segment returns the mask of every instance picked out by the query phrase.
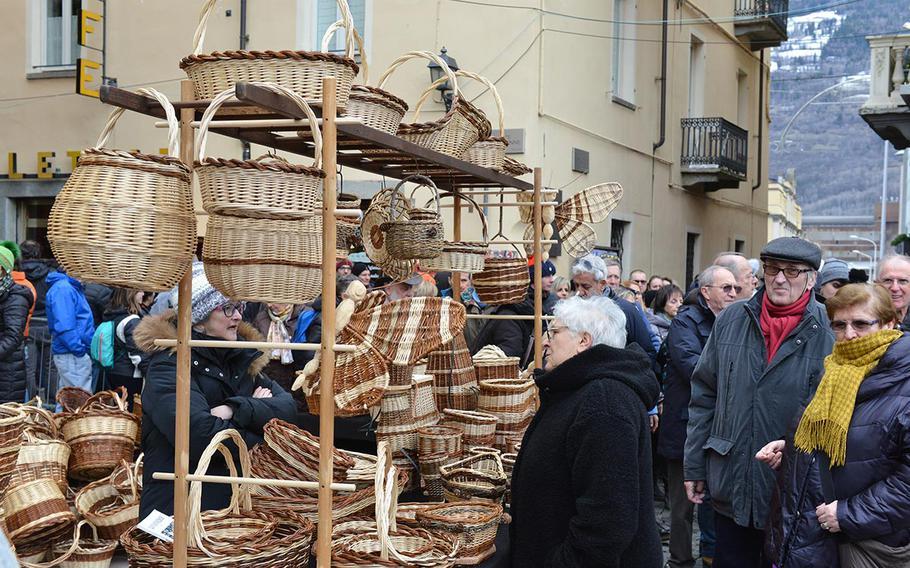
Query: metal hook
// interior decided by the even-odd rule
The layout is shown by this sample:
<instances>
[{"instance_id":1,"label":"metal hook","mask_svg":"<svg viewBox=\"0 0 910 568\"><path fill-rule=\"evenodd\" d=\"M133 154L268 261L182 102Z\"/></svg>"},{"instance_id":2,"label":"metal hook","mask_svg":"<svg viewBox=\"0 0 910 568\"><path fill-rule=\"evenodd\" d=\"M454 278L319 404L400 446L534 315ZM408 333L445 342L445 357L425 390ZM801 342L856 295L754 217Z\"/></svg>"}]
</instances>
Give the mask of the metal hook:
<instances>
[{"instance_id":1,"label":"metal hook","mask_svg":"<svg viewBox=\"0 0 910 568\"><path fill-rule=\"evenodd\" d=\"M498 232L494 236L490 238L490 241L494 240L498 237L502 237L503 239L507 239L503 232L503 215L504 207L499 207ZM499 197L500 205L504 204L504 195L500 192Z\"/></svg>"}]
</instances>

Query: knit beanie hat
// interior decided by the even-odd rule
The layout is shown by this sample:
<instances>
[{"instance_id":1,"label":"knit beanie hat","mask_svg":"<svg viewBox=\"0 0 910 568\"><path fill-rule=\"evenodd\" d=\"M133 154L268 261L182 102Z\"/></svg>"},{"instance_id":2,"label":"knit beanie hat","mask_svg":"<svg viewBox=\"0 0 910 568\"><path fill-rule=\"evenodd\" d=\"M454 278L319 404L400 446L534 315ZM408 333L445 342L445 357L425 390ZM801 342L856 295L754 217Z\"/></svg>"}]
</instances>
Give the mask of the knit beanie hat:
<instances>
[{"instance_id":1,"label":"knit beanie hat","mask_svg":"<svg viewBox=\"0 0 910 568\"><path fill-rule=\"evenodd\" d=\"M210 314L218 307L230 301L210 284L204 272L203 263L199 262L194 262L192 272L192 285L191 318L193 326L207 319Z\"/></svg>"},{"instance_id":2,"label":"knit beanie hat","mask_svg":"<svg viewBox=\"0 0 910 568\"><path fill-rule=\"evenodd\" d=\"M15 256L13 252L8 248L4 246L0 246L0 266L8 273L12 272L15 262Z\"/></svg>"}]
</instances>

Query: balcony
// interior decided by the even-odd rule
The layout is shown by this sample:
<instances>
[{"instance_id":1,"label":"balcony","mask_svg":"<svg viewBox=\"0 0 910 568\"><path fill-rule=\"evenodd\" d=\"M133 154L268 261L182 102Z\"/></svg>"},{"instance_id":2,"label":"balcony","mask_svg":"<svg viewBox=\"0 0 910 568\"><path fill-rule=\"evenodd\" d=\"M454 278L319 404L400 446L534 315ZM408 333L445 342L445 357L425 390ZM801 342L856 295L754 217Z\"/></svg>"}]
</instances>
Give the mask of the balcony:
<instances>
[{"instance_id":1,"label":"balcony","mask_svg":"<svg viewBox=\"0 0 910 568\"><path fill-rule=\"evenodd\" d=\"M740 41L749 45L752 51L758 51L762 49L776 47L787 40L787 21L789 6L789 0L734 0L735 4L734 13L735 18L734 25L735 34Z\"/></svg>"},{"instance_id":2,"label":"balcony","mask_svg":"<svg viewBox=\"0 0 910 568\"><path fill-rule=\"evenodd\" d=\"M748 154L748 132L722 118L686 118L681 120L682 132L681 168L682 176L682 185L691 189L700 189L711 191L728 188L737 188L740 182L747 180Z\"/></svg>"},{"instance_id":3,"label":"balcony","mask_svg":"<svg viewBox=\"0 0 910 568\"><path fill-rule=\"evenodd\" d=\"M860 109L860 115L880 138L888 141L898 150L910 147L910 109L907 105L910 100L910 84L907 76L910 65L910 33L884 36L869 36L867 40L870 46L871 56L870 95Z\"/></svg>"}]
</instances>

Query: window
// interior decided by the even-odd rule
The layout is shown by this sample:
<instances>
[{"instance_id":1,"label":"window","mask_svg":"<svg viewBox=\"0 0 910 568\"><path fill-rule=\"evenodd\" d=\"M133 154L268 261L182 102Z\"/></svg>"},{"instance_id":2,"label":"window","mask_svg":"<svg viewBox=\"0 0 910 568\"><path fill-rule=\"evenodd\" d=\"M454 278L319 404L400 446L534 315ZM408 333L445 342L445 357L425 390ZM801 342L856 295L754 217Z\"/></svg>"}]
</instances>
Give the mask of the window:
<instances>
[{"instance_id":1,"label":"window","mask_svg":"<svg viewBox=\"0 0 910 568\"><path fill-rule=\"evenodd\" d=\"M688 99L689 97L688 114L688 118L700 118L704 116L705 48L704 44L700 39L695 36L691 36L690 45L689 86Z\"/></svg>"},{"instance_id":2,"label":"window","mask_svg":"<svg viewBox=\"0 0 910 568\"><path fill-rule=\"evenodd\" d=\"M633 103L635 98L635 30L636 8L635 0L614 0L613 21L613 38L612 85L613 99L618 102Z\"/></svg>"},{"instance_id":3,"label":"window","mask_svg":"<svg viewBox=\"0 0 910 568\"><path fill-rule=\"evenodd\" d=\"M745 240L738 239L734 239L734 251L741 254L745 254Z\"/></svg>"},{"instance_id":4,"label":"window","mask_svg":"<svg viewBox=\"0 0 910 568\"><path fill-rule=\"evenodd\" d=\"M687 284L693 281L697 273L698 269L696 262L698 251L698 243L700 235L698 233L688 232L686 234L686 279L685 281Z\"/></svg>"},{"instance_id":5,"label":"window","mask_svg":"<svg viewBox=\"0 0 910 568\"><path fill-rule=\"evenodd\" d=\"M77 29L81 0L34 0L29 2L30 58L30 67L32 72L38 72L73 69L79 54Z\"/></svg>"},{"instance_id":6,"label":"window","mask_svg":"<svg viewBox=\"0 0 910 568\"><path fill-rule=\"evenodd\" d=\"M342 18L336 0L316 0L316 16L315 20L317 24L316 37L316 49L321 49L321 42L326 30L335 22ZM364 40L365 46L368 39L367 28L367 0L348 0L355 28ZM338 29L329 45L329 51L335 53L344 53L345 39L343 31ZM355 44L355 53L359 52Z\"/></svg>"},{"instance_id":7,"label":"window","mask_svg":"<svg viewBox=\"0 0 910 568\"><path fill-rule=\"evenodd\" d=\"M610 247L616 250L618 258L621 264L625 265L624 255L624 251L628 248L629 230L631 223L626 221L614 219L611 222L611 226Z\"/></svg>"}]
</instances>

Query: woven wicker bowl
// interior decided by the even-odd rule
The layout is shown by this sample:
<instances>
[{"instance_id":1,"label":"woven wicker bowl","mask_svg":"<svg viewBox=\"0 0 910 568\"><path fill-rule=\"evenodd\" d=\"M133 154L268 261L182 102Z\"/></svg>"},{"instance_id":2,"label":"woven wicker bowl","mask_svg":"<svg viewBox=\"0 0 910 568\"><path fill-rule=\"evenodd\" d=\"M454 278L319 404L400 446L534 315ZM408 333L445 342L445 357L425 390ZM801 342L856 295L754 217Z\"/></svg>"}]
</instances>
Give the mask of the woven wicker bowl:
<instances>
[{"instance_id":1,"label":"woven wicker bowl","mask_svg":"<svg viewBox=\"0 0 910 568\"><path fill-rule=\"evenodd\" d=\"M318 215L297 221L226 217L212 214L209 218L203 249L206 276L214 287L228 297L243 300L278 303L301 304L312 300L320 294L322 289L322 219Z\"/></svg>"},{"instance_id":2,"label":"woven wicker bowl","mask_svg":"<svg viewBox=\"0 0 910 568\"><path fill-rule=\"evenodd\" d=\"M468 557L482 554L492 547L495 540L502 511L502 507L497 504L480 501L468 501L459 503L447 504L423 509L416 511L416 519L419 525L429 530L446 532L460 541L459 555Z\"/></svg>"}]
</instances>

